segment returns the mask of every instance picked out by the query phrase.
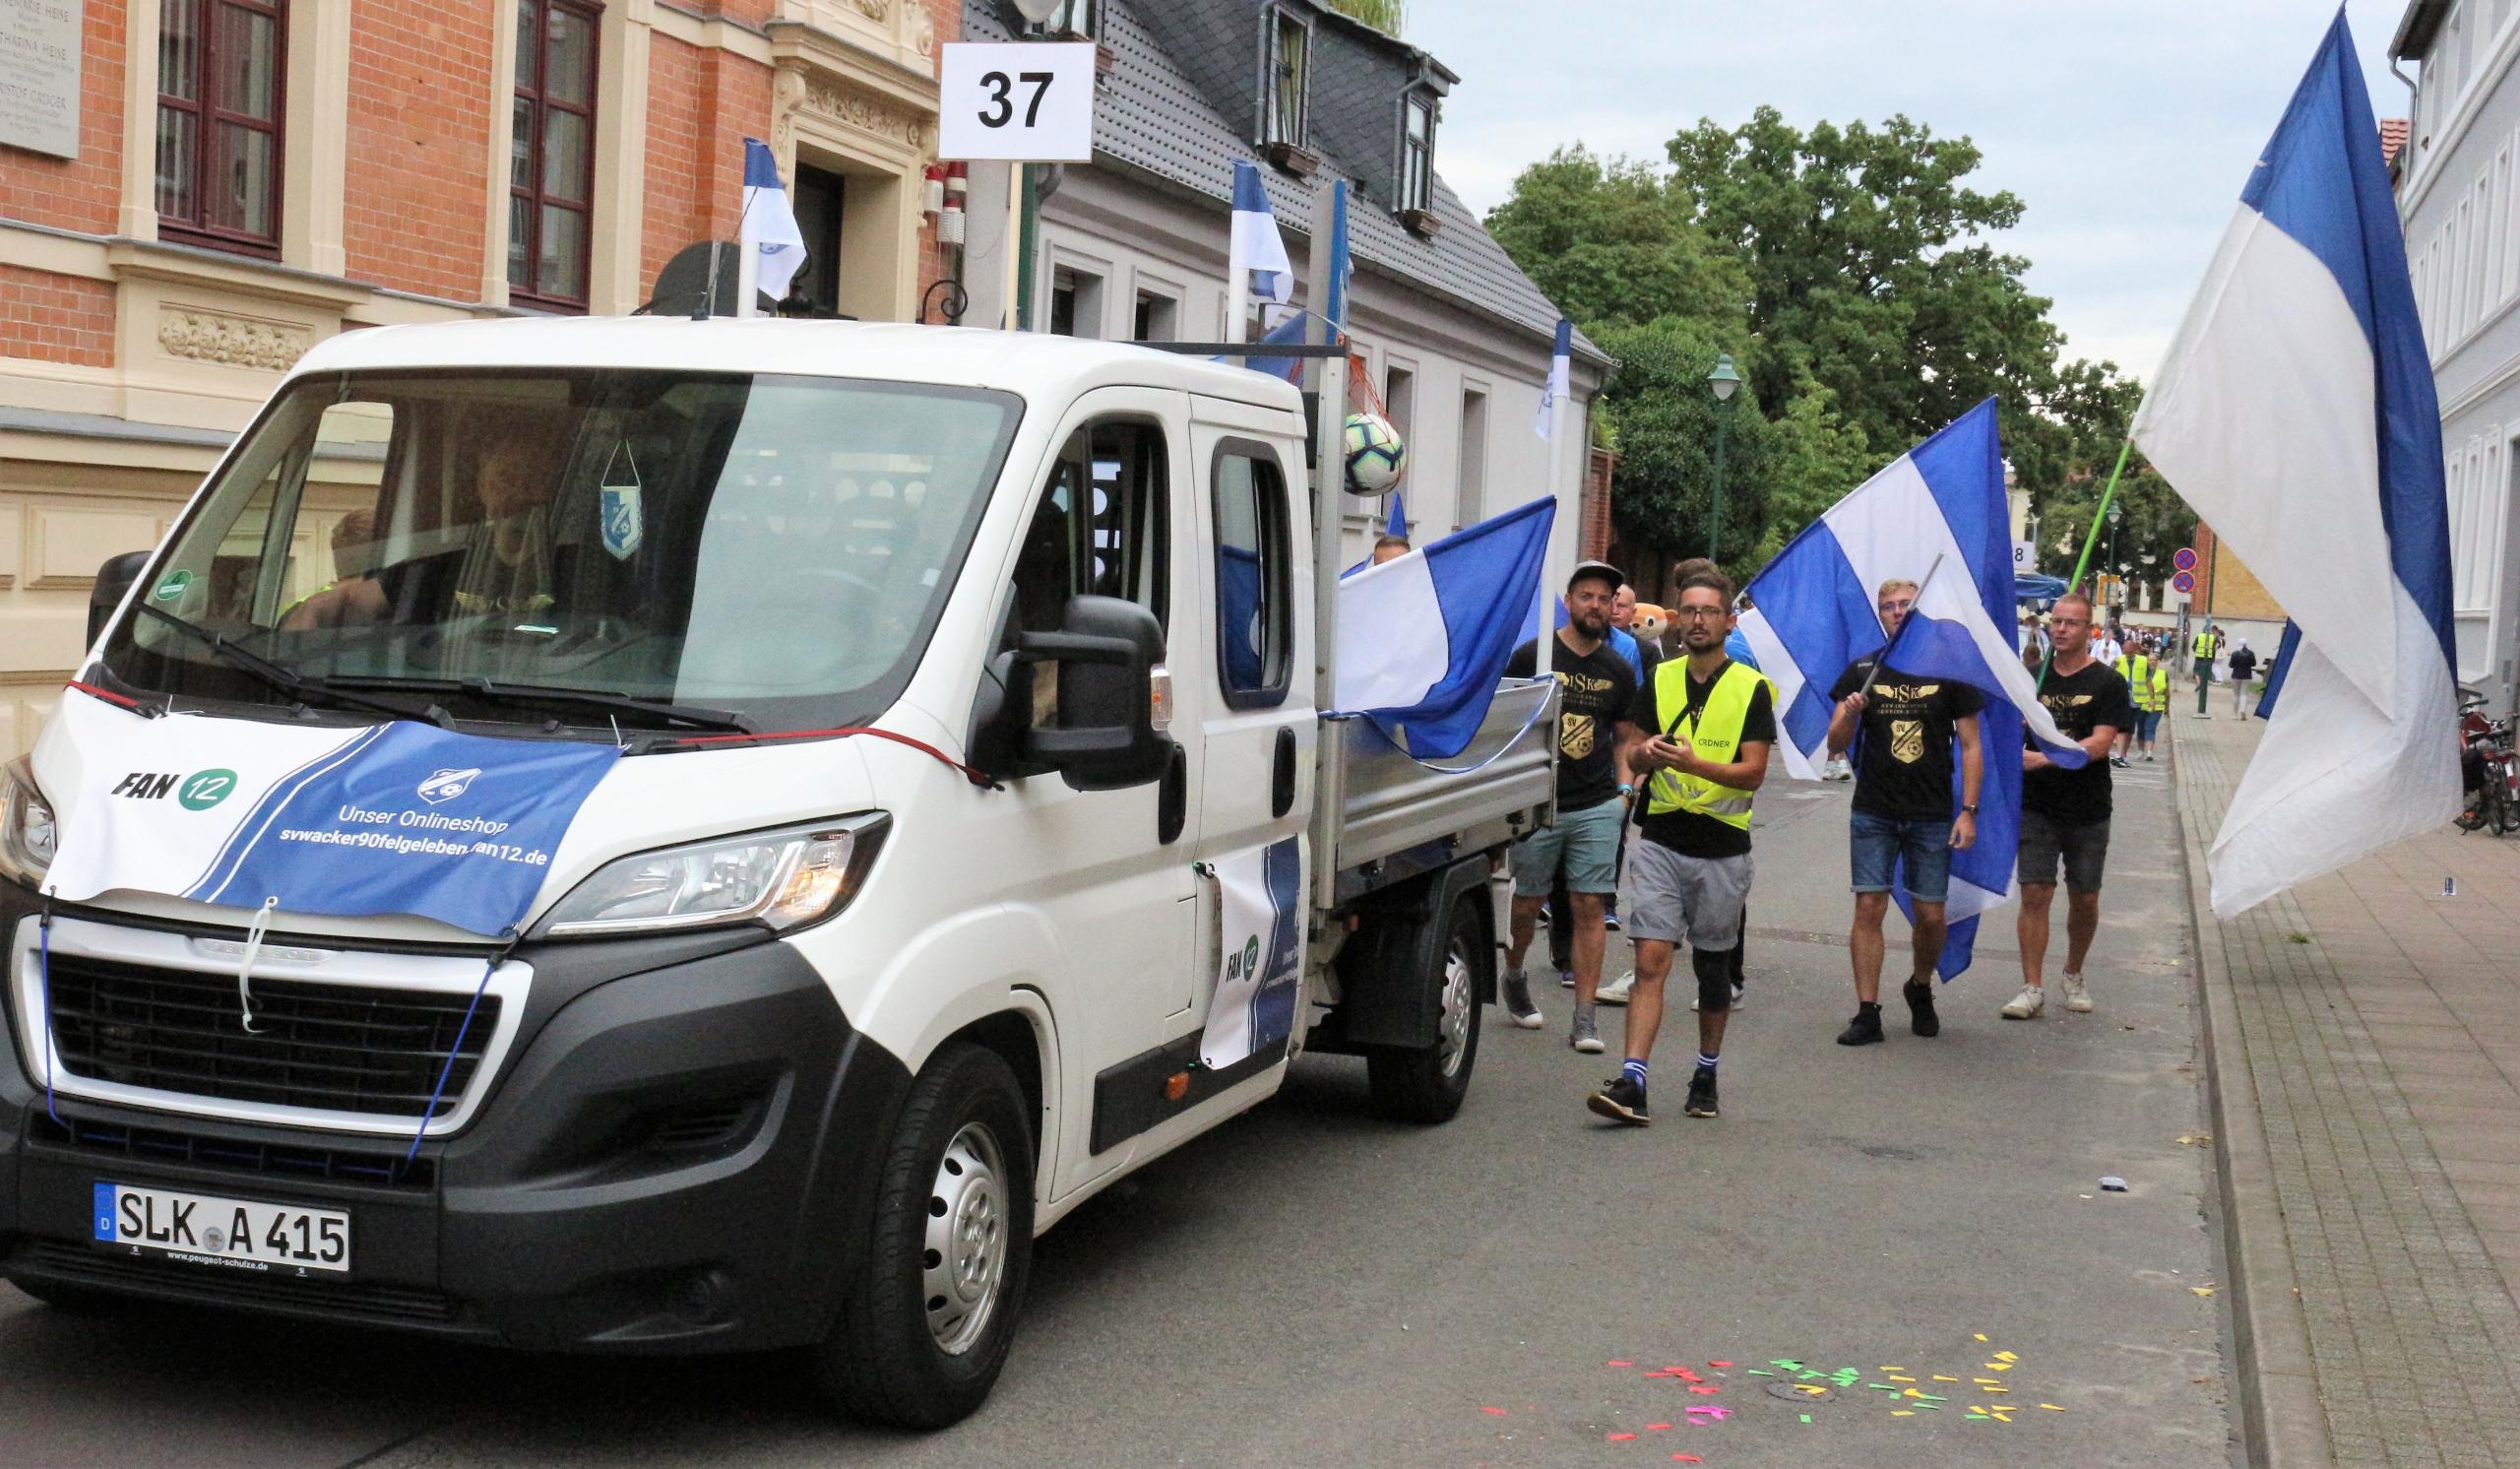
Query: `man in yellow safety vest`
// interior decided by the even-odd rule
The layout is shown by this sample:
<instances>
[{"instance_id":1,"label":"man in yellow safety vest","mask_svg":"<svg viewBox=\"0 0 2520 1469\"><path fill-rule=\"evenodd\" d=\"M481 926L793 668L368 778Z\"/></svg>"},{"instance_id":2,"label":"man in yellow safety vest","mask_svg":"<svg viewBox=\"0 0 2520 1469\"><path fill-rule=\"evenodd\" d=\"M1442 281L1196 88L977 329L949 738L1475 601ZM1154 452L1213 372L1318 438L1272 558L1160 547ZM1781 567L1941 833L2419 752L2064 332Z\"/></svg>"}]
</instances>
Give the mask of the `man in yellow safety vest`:
<instances>
[{"instance_id":1,"label":"man in yellow safety vest","mask_svg":"<svg viewBox=\"0 0 2520 1469\"><path fill-rule=\"evenodd\" d=\"M1754 794L1764 781L1776 733L1774 686L1757 671L1728 658L1724 646L1733 623L1732 583L1711 568L1685 577L1672 611L1673 627L1687 656L1666 660L1639 693L1622 732L1622 757L1632 771L1650 774L1643 837L1629 863L1630 899L1625 927L1637 946L1626 1023L1623 1070L1587 1099L1592 1112L1639 1127L1649 1122L1646 1070L1664 1008L1664 985L1680 943L1689 943L1698 989L1699 1049L1684 1110L1692 1118L1718 1117L1717 1067L1733 993L1729 960L1740 937L1740 924L1752 873L1749 831Z\"/></svg>"},{"instance_id":2,"label":"man in yellow safety vest","mask_svg":"<svg viewBox=\"0 0 2520 1469\"><path fill-rule=\"evenodd\" d=\"M2112 668L2127 682L2138 719L2134 727L2120 732L2112 763L2124 769L2139 746L2143 760L2154 761L2154 741L2160 718L2166 710L2169 691L2168 669L2150 655L2130 648L2117 659Z\"/></svg>"},{"instance_id":3,"label":"man in yellow safety vest","mask_svg":"<svg viewBox=\"0 0 2520 1469\"><path fill-rule=\"evenodd\" d=\"M2223 645L2224 638L2217 625L2209 623L2194 634L2190 644L2197 694L2196 718L2209 718L2207 703L2214 680L2213 667Z\"/></svg>"}]
</instances>

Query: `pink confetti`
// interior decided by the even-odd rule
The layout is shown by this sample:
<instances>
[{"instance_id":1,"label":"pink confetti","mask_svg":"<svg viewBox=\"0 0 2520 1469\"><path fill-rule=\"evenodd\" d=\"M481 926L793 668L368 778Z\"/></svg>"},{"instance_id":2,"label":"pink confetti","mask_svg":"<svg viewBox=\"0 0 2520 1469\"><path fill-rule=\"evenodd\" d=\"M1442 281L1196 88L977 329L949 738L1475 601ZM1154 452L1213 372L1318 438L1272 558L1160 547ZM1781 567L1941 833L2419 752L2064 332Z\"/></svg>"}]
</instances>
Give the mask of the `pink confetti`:
<instances>
[{"instance_id":1,"label":"pink confetti","mask_svg":"<svg viewBox=\"0 0 2520 1469\"><path fill-rule=\"evenodd\" d=\"M1697 1394L1713 1394L1721 1391L1720 1387L1716 1385L1701 1384L1689 1386L1688 1391Z\"/></svg>"},{"instance_id":2,"label":"pink confetti","mask_svg":"<svg viewBox=\"0 0 2520 1469\"><path fill-rule=\"evenodd\" d=\"M1670 1430L1673 1426L1669 1423L1657 1423L1645 1425L1648 1430L1658 1432Z\"/></svg>"},{"instance_id":3,"label":"pink confetti","mask_svg":"<svg viewBox=\"0 0 2520 1469\"><path fill-rule=\"evenodd\" d=\"M1621 1369L1630 1368L1634 1365L1631 1361L1613 1360L1606 1363L1606 1367L1613 1369Z\"/></svg>"},{"instance_id":4,"label":"pink confetti","mask_svg":"<svg viewBox=\"0 0 2520 1469\"><path fill-rule=\"evenodd\" d=\"M1507 1416L1507 1410L1500 1407L1490 1406L1482 1406L1480 1411L1485 1414L1496 1416Z\"/></svg>"},{"instance_id":5,"label":"pink confetti","mask_svg":"<svg viewBox=\"0 0 2520 1469\"><path fill-rule=\"evenodd\" d=\"M1682 1453L1673 1453L1672 1460L1676 1462L1699 1463L1704 1461L1698 1456Z\"/></svg>"},{"instance_id":6,"label":"pink confetti","mask_svg":"<svg viewBox=\"0 0 2520 1469\"><path fill-rule=\"evenodd\" d=\"M1733 1363L1727 1361L1710 1361L1709 1366L1719 1368L1728 1368L1733 1366Z\"/></svg>"},{"instance_id":7,"label":"pink confetti","mask_svg":"<svg viewBox=\"0 0 2520 1469\"><path fill-rule=\"evenodd\" d=\"M1691 1405L1687 1410L1692 1423L1708 1421L1723 1421L1729 1414L1729 1410L1720 1406L1701 1406Z\"/></svg>"},{"instance_id":8,"label":"pink confetti","mask_svg":"<svg viewBox=\"0 0 2520 1469\"><path fill-rule=\"evenodd\" d=\"M1606 1436L1606 1441L1612 1442L1632 1441L1639 1436L1632 1433L1613 1433Z\"/></svg>"}]
</instances>

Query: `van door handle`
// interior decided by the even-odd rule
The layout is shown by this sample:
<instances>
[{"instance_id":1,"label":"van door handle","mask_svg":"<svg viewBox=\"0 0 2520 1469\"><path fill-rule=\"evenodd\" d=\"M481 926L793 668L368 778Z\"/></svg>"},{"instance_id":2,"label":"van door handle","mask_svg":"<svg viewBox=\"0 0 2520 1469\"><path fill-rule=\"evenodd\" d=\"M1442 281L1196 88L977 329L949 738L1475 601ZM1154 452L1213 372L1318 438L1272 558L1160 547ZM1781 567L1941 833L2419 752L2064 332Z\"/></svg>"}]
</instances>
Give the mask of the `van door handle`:
<instances>
[{"instance_id":1,"label":"van door handle","mask_svg":"<svg viewBox=\"0 0 2520 1469\"><path fill-rule=\"evenodd\" d=\"M1174 743L1159 787L1159 843L1168 845L1179 839L1186 823L1186 751L1182 745Z\"/></svg>"},{"instance_id":2,"label":"van door handle","mask_svg":"<svg viewBox=\"0 0 2520 1469\"><path fill-rule=\"evenodd\" d=\"M1295 796L1296 757L1296 740L1292 727L1281 726L1277 732L1274 755L1272 798L1272 818L1283 818L1291 811Z\"/></svg>"}]
</instances>

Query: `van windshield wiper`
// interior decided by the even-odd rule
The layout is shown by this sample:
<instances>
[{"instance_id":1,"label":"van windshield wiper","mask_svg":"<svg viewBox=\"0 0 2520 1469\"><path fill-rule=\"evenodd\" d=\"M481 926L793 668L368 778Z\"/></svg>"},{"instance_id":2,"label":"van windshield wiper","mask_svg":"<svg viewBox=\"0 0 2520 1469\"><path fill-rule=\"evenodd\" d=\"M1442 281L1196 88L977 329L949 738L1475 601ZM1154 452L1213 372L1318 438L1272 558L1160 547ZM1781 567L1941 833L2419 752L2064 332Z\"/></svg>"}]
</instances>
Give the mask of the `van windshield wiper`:
<instances>
[{"instance_id":1,"label":"van windshield wiper","mask_svg":"<svg viewBox=\"0 0 2520 1469\"><path fill-rule=\"evenodd\" d=\"M371 698L348 691L319 675L304 672L254 653L220 633L140 601L133 605L141 612L166 623L203 644L219 659L245 671L301 704L317 701L427 722L443 728L449 724L443 711L432 705L418 710L394 701Z\"/></svg>"},{"instance_id":2,"label":"van windshield wiper","mask_svg":"<svg viewBox=\"0 0 2520 1469\"><path fill-rule=\"evenodd\" d=\"M443 693L462 693L488 700L521 704L567 705L640 717L655 722L745 734L758 733L753 723L735 712L641 698L618 691L492 681L486 677L435 678L361 675L340 679L340 683L362 687L403 688Z\"/></svg>"}]
</instances>

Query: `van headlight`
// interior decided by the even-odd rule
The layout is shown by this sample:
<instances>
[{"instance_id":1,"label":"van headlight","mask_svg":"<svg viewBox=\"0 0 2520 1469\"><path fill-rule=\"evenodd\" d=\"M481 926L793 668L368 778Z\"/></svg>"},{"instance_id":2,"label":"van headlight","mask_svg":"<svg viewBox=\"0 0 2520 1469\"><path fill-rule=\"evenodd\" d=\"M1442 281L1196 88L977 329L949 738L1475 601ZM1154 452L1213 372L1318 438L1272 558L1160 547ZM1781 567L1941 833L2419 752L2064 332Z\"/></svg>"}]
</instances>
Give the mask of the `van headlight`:
<instances>
[{"instance_id":1,"label":"van headlight","mask_svg":"<svg viewBox=\"0 0 2520 1469\"><path fill-rule=\"evenodd\" d=\"M22 757L0 768L0 873L31 888L39 887L55 856L58 836L55 814L35 784L31 757Z\"/></svg>"},{"instance_id":2,"label":"van headlight","mask_svg":"<svg viewBox=\"0 0 2520 1469\"><path fill-rule=\"evenodd\" d=\"M750 925L783 933L821 922L843 910L859 889L890 822L887 816L871 813L806 826L713 839L617 859L591 874L549 911L535 931L538 937L588 937Z\"/></svg>"}]
</instances>

